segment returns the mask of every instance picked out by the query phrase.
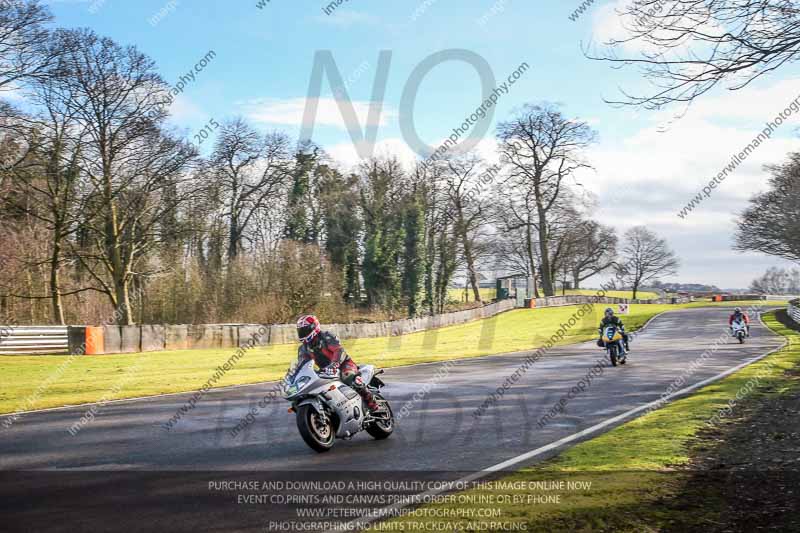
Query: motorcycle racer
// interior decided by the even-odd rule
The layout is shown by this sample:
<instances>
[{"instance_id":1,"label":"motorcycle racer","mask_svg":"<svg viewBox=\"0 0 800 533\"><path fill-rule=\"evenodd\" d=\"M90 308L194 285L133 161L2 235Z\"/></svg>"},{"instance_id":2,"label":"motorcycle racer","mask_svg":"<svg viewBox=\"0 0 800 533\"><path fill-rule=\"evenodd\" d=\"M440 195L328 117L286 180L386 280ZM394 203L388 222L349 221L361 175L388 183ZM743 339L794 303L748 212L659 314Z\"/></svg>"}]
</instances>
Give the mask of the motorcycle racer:
<instances>
[{"instance_id":1,"label":"motorcycle racer","mask_svg":"<svg viewBox=\"0 0 800 533\"><path fill-rule=\"evenodd\" d=\"M302 315L297 322L298 337L301 342L298 352L298 366L303 364L312 359L323 373L332 374L339 373L342 381L357 392L363 399L371 413L380 412L381 408L367 388L359 372L358 366L344 349L336 335L327 331L322 331L319 320L313 315Z\"/></svg>"},{"instance_id":2,"label":"motorcycle racer","mask_svg":"<svg viewBox=\"0 0 800 533\"><path fill-rule=\"evenodd\" d=\"M733 331L733 323L740 321L745 324L745 330L748 338L750 335L750 321L748 316L740 307L736 307L733 314L730 315L729 320L729 326L732 333Z\"/></svg>"},{"instance_id":3,"label":"motorcycle racer","mask_svg":"<svg viewBox=\"0 0 800 533\"><path fill-rule=\"evenodd\" d=\"M607 308L604 313L604 317L600 323L599 332L601 335L605 327L613 325L618 328L623 337L624 347L626 352L630 351L629 344L629 337L624 329L624 325L619 317L615 315L612 308Z\"/></svg>"}]
</instances>

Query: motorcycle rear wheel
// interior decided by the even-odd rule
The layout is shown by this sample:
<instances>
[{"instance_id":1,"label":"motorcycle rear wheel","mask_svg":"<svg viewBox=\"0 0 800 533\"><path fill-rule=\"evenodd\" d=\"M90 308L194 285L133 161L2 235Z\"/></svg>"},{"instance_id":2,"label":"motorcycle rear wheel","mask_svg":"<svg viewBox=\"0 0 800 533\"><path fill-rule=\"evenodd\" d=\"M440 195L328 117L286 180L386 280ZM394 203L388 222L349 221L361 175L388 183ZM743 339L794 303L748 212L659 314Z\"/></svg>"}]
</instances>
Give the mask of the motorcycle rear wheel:
<instances>
[{"instance_id":1,"label":"motorcycle rear wheel","mask_svg":"<svg viewBox=\"0 0 800 533\"><path fill-rule=\"evenodd\" d=\"M296 418L296 423L301 436L308 446L319 453L323 453L328 451L333 447L335 440L335 433L332 420L326 416L324 422L315 409L309 405L303 405L298 410Z\"/></svg>"}]
</instances>

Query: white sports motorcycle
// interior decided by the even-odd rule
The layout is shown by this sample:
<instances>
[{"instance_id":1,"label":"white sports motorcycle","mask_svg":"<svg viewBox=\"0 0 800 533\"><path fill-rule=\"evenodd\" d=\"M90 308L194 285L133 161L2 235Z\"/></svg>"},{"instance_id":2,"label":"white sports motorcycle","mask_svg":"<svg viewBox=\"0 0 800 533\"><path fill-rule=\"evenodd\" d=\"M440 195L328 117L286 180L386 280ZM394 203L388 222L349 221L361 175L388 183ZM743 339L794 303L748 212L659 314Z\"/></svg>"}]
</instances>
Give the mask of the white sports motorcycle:
<instances>
[{"instance_id":1,"label":"white sports motorcycle","mask_svg":"<svg viewBox=\"0 0 800 533\"><path fill-rule=\"evenodd\" d=\"M297 368L291 368L282 382L285 397L292 405L289 411L296 413L296 423L301 436L308 446L318 452L326 452L332 448L336 438L349 439L364 429L376 440L388 438L392 434L394 427L394 417L388 402L381 395L380 390L385 384L376 376L382 374L384 370L376 370L373 365L364 365L359 367L360 374L376 401L383 408L378 413L371 414L358 392L345 384L339 379L338 370L330 373L314 371L314 361L308 361Z\"/></svg>"},{"instance_id":2,"label":"white sports motorcycle","mask_svg":"<svg viewBox=\"0 0 800 533\"><path fill-rule=\"evenodd\" d=\"M744 343L745 339L748 335L747 326L743 320L734 320L731 325L731 332L732 336L738 339L740 344Z\"/></svg>"}]
</instances>

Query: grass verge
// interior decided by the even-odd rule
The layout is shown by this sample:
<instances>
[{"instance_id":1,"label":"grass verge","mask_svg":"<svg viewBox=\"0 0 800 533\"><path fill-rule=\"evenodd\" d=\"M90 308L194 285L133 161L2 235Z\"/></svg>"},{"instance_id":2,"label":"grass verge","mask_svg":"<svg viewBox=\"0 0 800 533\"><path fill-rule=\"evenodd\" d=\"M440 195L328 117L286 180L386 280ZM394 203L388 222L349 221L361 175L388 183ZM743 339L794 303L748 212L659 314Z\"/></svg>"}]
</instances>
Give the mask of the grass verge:
<instances>
[{"instance_id":1,"label":"grass verge","mask_svg":"<svg viewBox=\"0 0 800 533\"><path fill-rule=\"evenodd\" d=\"M499 501L511 495L511 503L475 504L476 509L489 507L502 513L493 521L506 524L501 529L537 531L660 531L688 523L685 509L662 505L663 501L672 499L681 493L691 473L681 468L690 462L696 437L720 413L725 412L730 400L739 397L739 403L748 399L786 393L795 382L783 374L800 363L800 334L779 322L774 313L765 314L764 321L771 329L787 338L788 345L774 354L688 397L676 401L600 436L572 447L550 461L522 470L462 494L467 502ZM449 518L425 519L421 515L455 516L454 509L470 503L457 505L432 504L419 509L418 514L391 521L393 531L434 530L444 522L449 522L449 530L471 531L480 529L474 521ZM706 505L693 506L696 521L706 520L720 508L718 502L708 501ZM555 484L562 488L550 490L529 490L534 482ZM518 490L500 490L500 483L526 483L527 488ZM523 500L526 504L513 503L514 494ZM378 524L374 530L391 527Z\"/></svg>"}]
</instances>

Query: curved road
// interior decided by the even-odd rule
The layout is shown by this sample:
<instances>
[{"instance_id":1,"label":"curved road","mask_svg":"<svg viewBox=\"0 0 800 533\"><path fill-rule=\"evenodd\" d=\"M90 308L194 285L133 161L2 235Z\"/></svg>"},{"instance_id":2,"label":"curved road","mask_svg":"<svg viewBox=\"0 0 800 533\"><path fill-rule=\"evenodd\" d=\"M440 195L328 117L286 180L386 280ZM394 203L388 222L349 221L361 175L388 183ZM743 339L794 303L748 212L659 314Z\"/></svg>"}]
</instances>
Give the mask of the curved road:
<instances>
[{"instance_id":1,"label":"curved road","mask_svg":"<svg viewBox=\"0 0 800 533\"><path fill-rule=\"evenodd\" d=\"M70 529L34 503L44 499L57 508L77 494L130 504L156 492L163 493L149 503L127 509L136 516L149 516L156 523L181 516L182 524L206 530L218 525L236 529L264 529L265 518L252 506L243 515L240 506L203 514L200 502L219 497L204 485L210 477L231 479L252 474L303 477L298 471L329 471L332 479L368 477L383 469L388 477L403 473L442 480L490 467L556 441L655 400L727 330L728 308L705 308L667 312L654 319L634 340L627 366L595 369L604 352L591 343L554 348L525 373L507 394L477 419L473 414L491 392L519 367L526 354L513 354L457 361L448 368L448 376L412 405L391 439L377 442L364 433L349 441L339 441L331 453L317 454L306 448L282 399L261 412L255 422L234 439L228 433L272 386L258 385L212 391L169 432L162 426L192 394L185 394L101 405L95 419L73 437L66 430L86 412L86 406L26 414L9 429L0 428L0 514L18 518L27 528ZM754 319L752 336L744 346L729 338L714 350L680 388L689 386L778 348L783 342ZM442 363L387 369L385 394L397 413L442 367ZM563 412L543 424L536 423L594 368L590 386L567 401ZM192 484L205 486L205 493L176 499L175 491ZM110 508L105 504L81 515L84 520ZM19 472L46 469L47 473ZM547 457L544 453L527 464Z\"/></svg>"}]
</instances>

